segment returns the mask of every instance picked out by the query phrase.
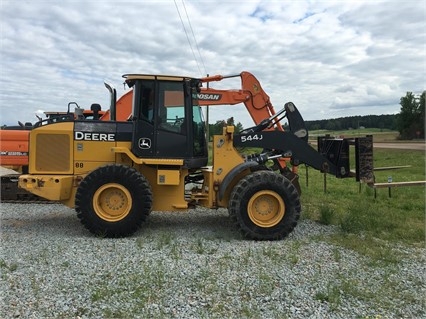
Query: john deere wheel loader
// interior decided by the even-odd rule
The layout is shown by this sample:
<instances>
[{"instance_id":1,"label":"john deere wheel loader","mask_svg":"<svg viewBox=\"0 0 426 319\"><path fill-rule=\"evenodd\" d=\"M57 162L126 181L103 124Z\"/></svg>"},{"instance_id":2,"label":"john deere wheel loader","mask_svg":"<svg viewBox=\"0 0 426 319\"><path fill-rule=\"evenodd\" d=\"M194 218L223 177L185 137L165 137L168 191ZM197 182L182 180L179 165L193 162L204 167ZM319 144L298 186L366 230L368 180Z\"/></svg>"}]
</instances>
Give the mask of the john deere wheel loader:
<instances>
[{"instance_id":1,"label":"john deere wheel loader","mask_svg":"<svg viewBox=\"0 0 426 319\"><path fill-rule=\"evenodd\" d=\"M355 176L361 178L359 173L352 174L349 169L349 140L320 140L321 150L316 152L308 143L303 121L294 104L287 103L284 109L261 121L238 135L234 135L234 126L224 127L222 135L213 136L212 166L208 166L208 147L202 114L197 98L202 83L201 79L173 76L134 74L123 75L127 85L133 89L132 115L128 121L115 121L116 91L106 83L111 95L110 121L72 121L49 124L33 129L30 134L29 174L19 177L19 186L46 199L58 201L70 207L74 207L81 222L92 233L108 237L118 237L129 236L139 229L151 211L182 211L198 206L215 209L221 207L228 208L231 220L246 238L261 240L275 240L284 238L295 228L301 212L301 207L297 179L283 163L291 163L295 166L304 163L316 169L341 177ZM371 164L372 139L357 139L357 169L362 171ZM242 146L264 149L261 153L243 156L236 149ZM285 115L292 129L286 131L274 129Z\"/></svg>"}]
</instances>

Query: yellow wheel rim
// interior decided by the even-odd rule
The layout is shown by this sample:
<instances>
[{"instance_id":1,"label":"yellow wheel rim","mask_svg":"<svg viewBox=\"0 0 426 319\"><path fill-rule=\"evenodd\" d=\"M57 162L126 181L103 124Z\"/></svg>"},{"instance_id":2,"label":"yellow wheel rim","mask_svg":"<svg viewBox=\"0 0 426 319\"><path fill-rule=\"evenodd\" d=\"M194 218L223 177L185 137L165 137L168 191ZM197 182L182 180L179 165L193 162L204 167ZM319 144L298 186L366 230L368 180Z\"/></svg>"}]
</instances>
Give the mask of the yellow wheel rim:
<instances>
[{"instance_id":1,"label":"yellow wheel rim","mask_svg":"<svg viewBox=\"0 0 426 319\"><path fill-rule=\"evenodd\" d=\"M126 217L129 213L131 209L132 205L132 200L130 192L126 188L119 184L115 183L108 183L99 188L95 193L93 199L93 203L95 212L98 216L104 220L111 222L116 222L121 220Z\"/></svg>"},{"instance_id":2,"label":"yellow wheel rim","mask_svg":"<svg viewBox=\"0 0 426 319\"><path fill-rule=\"evenodd\" d=\"M248 215L251 221L258 226L266 228L275 226L282 220L285 214L285 205L283 199L275 192L267 190L256 192L253 196L252 196L248 204Z\"/></svg>"}]
</instances>

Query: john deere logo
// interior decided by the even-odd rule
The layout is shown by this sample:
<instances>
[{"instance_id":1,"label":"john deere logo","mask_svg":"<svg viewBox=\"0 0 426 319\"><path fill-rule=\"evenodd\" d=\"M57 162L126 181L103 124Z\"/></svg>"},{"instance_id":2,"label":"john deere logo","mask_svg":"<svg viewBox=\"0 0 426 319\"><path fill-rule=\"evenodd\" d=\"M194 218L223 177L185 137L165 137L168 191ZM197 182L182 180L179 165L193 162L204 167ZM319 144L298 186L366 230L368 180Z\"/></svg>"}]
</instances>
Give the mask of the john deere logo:
<instances>
[{"instance_id":1,"label":"john deere logo","mask_svg":"<svg viewBox=\"0 0 426 319\"><path fill-rule=\"evenodd\" d=\"M149 138L140 138L139 141L139 148L144 149L150 149L151 147L151 139Z\"/></svg>"}]
</instances>

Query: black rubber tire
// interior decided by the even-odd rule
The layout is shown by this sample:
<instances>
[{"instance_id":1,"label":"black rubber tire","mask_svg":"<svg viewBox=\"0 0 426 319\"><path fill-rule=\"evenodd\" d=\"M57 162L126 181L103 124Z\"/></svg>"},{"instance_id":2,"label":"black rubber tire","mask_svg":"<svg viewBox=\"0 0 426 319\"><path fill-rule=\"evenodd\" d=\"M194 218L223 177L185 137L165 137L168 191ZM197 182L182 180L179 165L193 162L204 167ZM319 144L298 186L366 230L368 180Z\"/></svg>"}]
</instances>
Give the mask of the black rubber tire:
<instances>
[{"instance_id":1,"label":"black rubber tire","mask_svg":"<svg viewBox=\"0 0 426 319\"><path fill-rule=\"evenodd\" d=\"M91 232L99 236L112 238L129 236L139 229L151 211L152 205L152 193L150 185L143 175L133 168L122 165L113 164L98 168L86 176L80 184L77 190L75 198L75 208L78 217L83 225ZM112 212L115 214L115 210L118 211L118 215L111 215L111 219L107 213ZM102 195L104 191L108 195ZM116 201L112 201L114 196ZM98 202L102 199L102 203ZM122 205L117 205L117 202ZM102 190L107 187L105 191ZM121 209L122 217L120 214Z\"/></svg>"},{"instance_id":2,"label":"black rubber tire","mask_svg":"<svg viewBox=\"0 0 426 319\"><path fill-rule=\"evenodd\" d=\"M230 217L245 238L259 240L279 240L285 238L295 227L300 216L301 208L299 196L298 192L292 183L286 178L280 174L269 171L257 171L242 178L235 186L231 192L228 209ZM267 195L277 202L282 201L284 205L284 212L283 216L278 215L273 223L264 227L253 221L253 217L250 217L249 206L251 199L265 192L273 195Z\"/></svg>"}]
</instances>

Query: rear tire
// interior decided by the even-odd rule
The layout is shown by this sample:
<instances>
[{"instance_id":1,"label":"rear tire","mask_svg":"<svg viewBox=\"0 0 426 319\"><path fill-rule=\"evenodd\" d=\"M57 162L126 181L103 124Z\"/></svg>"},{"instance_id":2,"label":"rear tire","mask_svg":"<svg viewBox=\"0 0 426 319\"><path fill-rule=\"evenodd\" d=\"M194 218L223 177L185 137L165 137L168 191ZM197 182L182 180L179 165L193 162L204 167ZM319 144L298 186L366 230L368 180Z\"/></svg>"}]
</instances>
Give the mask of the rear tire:
<instances>
[{"instance_id":1,"label":"rear tire","mask_svg":"<svg viewBox=\"0 0 426 319\"><path fill-rule=\"evenodd\" d=\"M124 237L133 234L142 224L146 219L150 212L152 207L152 192L149 184L145 177L135 169L122 165L116 165L114 164L101 167L88 174L80 184L77 190L75 200L75 208L78 217L83 225L91 232L99 236L110 237Z\"/></svg>"},{"instance_id":2,"label":"rear tire","mask_svg":"<svg viewBox=\"0 0 426 319\"><path fill-rule=\"evenodd\" d=\"M288 179L281 175L270 171L257 171L245 177L238 182L231 193L228 209L230 216L245 238L260 240L279 240L285 238L295 227L300 216L301 207L298 192L294 186Z\"/></svg>"}]
</instances>

